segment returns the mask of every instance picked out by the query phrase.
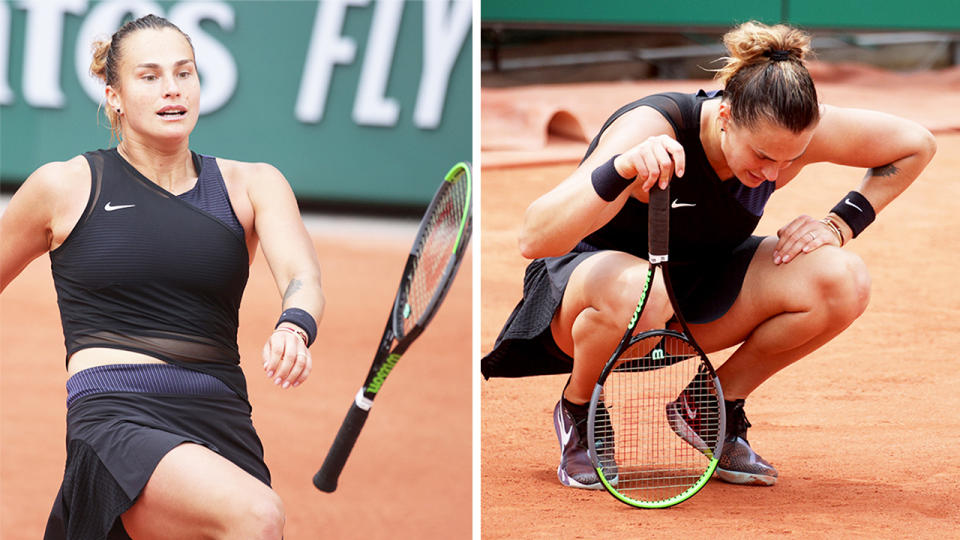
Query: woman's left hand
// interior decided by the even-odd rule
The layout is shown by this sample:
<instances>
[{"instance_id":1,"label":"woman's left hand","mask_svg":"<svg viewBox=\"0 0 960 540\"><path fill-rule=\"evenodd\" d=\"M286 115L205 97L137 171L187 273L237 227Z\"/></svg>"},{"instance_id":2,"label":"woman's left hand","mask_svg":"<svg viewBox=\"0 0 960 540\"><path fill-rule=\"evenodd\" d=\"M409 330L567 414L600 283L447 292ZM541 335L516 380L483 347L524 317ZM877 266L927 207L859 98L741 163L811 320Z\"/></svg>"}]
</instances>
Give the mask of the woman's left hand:
<instances>
[{"instance_id":1,"label":"woman's left hand","mask_svg":"<svg viewBox=\"0 0 960 540\"><path fill-rule=\"evenodd\" d=\"M312 357L304 341L297 335L295 327L284 323L277 328L268 339L263 349L264 370L268 378L272 379L275 384L284 388L297 387L307 379L312 369ZM287 326L295 331L282 330Z\"/></svg>"},{"instance_id":2,"label":"woman's left hand","mask_svg":"<svg viewBox=\"0 0 960 540\"><path fill-rule=\"evenodd\" d=\"M824 245L840 246L841 243L829 226L807 215L801 215L777 231L778 241L773 253L775 264L787 263L794 259L801 253L808 253Z\"/></svg>"}]
</instances>

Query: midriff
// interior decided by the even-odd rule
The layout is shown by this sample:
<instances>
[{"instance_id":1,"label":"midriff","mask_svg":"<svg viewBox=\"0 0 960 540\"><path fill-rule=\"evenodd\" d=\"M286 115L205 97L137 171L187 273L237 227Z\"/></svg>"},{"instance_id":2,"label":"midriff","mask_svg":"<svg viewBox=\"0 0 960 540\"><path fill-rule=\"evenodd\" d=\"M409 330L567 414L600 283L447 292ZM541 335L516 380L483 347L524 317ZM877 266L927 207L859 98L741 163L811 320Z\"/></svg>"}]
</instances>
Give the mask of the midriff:
<instances>
[{"instance_id":1,"label":"midriff","mask_svg":"<svg viewBox=\"0 0 960 540\"><path fill-rule=\"evenodd\" d=\"M119 349L94 347L79 350L69 359L67 371L70 376L83 370L99 366L117 364L162 364L166 362L155 357L136 352Z\"/></svg>"}]
</instances>

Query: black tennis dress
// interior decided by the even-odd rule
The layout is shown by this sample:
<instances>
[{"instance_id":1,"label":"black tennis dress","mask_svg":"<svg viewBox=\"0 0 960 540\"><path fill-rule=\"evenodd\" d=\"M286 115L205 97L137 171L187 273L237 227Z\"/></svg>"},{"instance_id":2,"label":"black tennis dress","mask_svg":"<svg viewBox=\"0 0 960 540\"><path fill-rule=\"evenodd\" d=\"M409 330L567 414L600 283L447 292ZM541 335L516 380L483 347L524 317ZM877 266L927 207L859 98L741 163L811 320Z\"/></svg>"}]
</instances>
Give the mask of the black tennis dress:
<instances>
[{"instance_id":1,"label":"black tennis dress","mask_svg":"<svg viewBox=\"0 0 960 540\"><path fill-rule=\"evenodd\" d=\"M671 274L681 310L690 323L704 323L717 319L727 312L739 293L746 271L762 237L752 235L776 184L768 181L755 188L746 187L736 179L721 180L710 165L700 140L700 113L704 100L720 98L721 94L700 92L696 94L665 93L646 97L622 107L609 118L589 146L584 159L592 153L604 131L620 116L640 106L652 107L668 119L685 151L686 169L683 178L672 178L670 228ZM566 285L574 269L587 258L602 250L622 251L644 259L648 258L647 205L631 197L620 212L605 225L585 238L569 254L533 260L526 268L523 297L509 317L491 352L480 361L484 377L516 377L572 372L572 359L560 350L553 339L549 325L561 302Z\"/></svg>"},{"instance_id":2,"label":"black tennis dress","mask_svg":"<svg viewBox=\"0 0 960 540\"><path fill-rule=\"evenodd\" d=\"M92 174L91 191L83 215L62 245L50 253L68 360L75 351L95 347L133 351L164 360L163 364L106 365L80 371L67 380L67 458L63 481L47 524L45 539L79 539L128 538L118 517L133 505L161 458L174 447L190 441L213 450L268 485L271 477L263 459L263 448L254 428L237 346L238 309L248 275L249 259L242 226L234 214L216 158L192 154L199 176L195 188L177 197L143 176L113 149L84 153Z\"/></svg>"}]
</instances>

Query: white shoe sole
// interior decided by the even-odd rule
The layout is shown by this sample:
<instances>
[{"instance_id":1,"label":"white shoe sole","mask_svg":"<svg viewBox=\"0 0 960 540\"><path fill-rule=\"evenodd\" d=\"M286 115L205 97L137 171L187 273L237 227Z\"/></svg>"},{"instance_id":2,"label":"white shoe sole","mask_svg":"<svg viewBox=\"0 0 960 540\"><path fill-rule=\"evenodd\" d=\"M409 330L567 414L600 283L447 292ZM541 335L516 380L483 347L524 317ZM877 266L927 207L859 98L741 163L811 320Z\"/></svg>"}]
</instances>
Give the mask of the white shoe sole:
<instances>
[{"instance_id":1,"label":"white shoe sole","mask_svg":"<svg viewBox=\"0 0 960 540\"><path fill-rule=\"evenodd\" d=\"M602 483L598 478L597 482L589 484L584 484L578 481L564 472L561 466L558 466L557 473L558 478L561 483L566 486L580 489L601 490L606 489ZM618 475L608 481L612 486L616 486L618 482Z\"/></svg>"},{"instance_id":2,"label":"white shoe sole","mask_svg":"<svg viewBox=\"0 0 960 540\"><path fill-rule=\"evenodd\" d=\"M766 486L772 486L776 484L777 480L776 476L736 471L723 470L718 467L716 470L717 477L721 480L729 483L743 485Z\"/></svg>"}]
</instances>

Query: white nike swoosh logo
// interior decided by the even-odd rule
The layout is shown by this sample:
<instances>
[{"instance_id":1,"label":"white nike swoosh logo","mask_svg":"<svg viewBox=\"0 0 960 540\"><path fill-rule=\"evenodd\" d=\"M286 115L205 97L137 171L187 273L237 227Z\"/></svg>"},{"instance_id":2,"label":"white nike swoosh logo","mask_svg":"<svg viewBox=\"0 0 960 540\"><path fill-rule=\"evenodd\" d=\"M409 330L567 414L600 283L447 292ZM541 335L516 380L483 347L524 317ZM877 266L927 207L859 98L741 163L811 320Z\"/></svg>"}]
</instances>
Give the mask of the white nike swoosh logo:
<instances>
[{"instance_id":1,"label":"white nike swoosh logo","mask_svg":"<svg viewBox=\"0 0 960 540\"><path fill-rule=\"evenodd\" d=\"M858 206L852 203L849 199L850 198L846 198L844 202L848 205L853 207L859 211L862 212L864 211Z\"/></svg>"},{"instance_id":2,"label":"white nike swoosh logo","mask_svg":"<svg viewBox=\"0 0 960 540\"><path fill-rule=\"evenodd\" d=\"M678 199L674 199L674 200L671 205L671 208L691 207L695 207L697 205L694 203L682 203L678 202Z\"/></svg>"},{"instance_id":3,"label":"white nike swoosh logo","mask_svg":"<svg viewBox=\"0 0 960 540\"><path fill-rule=\"evenodd\" d=\"M691 407L688 401L685 396L683 403L686 410L686 413L689 419L695 420L697 416L697 410Z\"/></svg>"},{"instance_id":4,"label":"white nike swoosh logo","mask_svg":"<svg viewBox=\"0 0 960 540\"><path fill-rule=\"evenodd\" d=\"M109 212L122 209L134 207L136 204L118 205L112 205L112 201L107 203L104 207L105 211Z\"/></svg>"},{"instance_id":5,"label":"white nike swoosh logo","mask_svg":"<svg viewBox=\"0 0 960 540\"><path fill-rule=\"evenodd\" d=\"M562 444L565 448L572 435L573 429L572 425L569 430L564 429L561 433ZM560 426L562 427L564 423L563 420L563 411L558 409L558 418L557 420Z\"/></svg>"}]
</instances>

